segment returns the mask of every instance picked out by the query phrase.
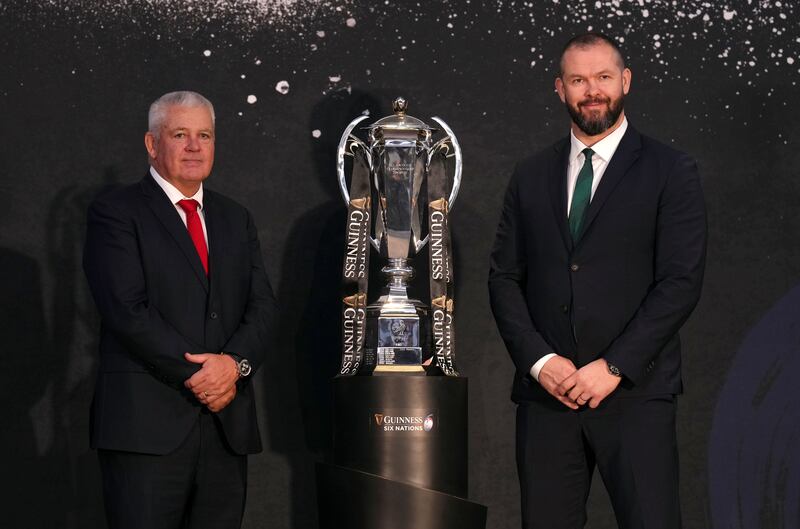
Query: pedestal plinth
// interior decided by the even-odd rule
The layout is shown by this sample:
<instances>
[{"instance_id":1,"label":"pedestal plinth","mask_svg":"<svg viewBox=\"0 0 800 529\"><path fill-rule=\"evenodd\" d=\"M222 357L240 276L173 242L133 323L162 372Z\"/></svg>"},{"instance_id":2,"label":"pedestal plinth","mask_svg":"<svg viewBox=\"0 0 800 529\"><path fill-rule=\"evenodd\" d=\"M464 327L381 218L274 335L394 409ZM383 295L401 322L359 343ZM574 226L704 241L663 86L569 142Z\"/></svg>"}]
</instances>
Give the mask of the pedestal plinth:
<instances>
[{"instance_id":1,"label":"pedestal plinth","mask_svg":"<svg viewBox=\"0 0 800 529\"><path fill-rule=\"evenodd\" d=\"M410 375L338 377L334 382L335 411L334 465L318 463L317 472L320 528L325 529L437 529L451 527L462 529L485 529L486 507L467 500L468 484L467 460L468 456L467 378Z\"/></svg>"}]
</instances>

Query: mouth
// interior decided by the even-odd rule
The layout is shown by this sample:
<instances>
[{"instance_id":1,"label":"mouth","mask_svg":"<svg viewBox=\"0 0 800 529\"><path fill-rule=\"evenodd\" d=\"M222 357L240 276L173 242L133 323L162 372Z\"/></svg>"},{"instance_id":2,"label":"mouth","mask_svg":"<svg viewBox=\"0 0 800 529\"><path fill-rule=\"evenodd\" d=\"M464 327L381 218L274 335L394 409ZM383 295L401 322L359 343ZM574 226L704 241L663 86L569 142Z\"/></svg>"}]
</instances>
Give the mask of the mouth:
<instances>
[{"instance_id":1,"label":"mouth","mask_svg":"<svg viewBox=\"0 0 800 529\"><path fill-rule=\"evenodd\" d=\"M584 108L584 107L591 110L599 108L603 106L608 106L609 101L605 100L592 100L588 101L580 102L579 107Z\"/></svg>"}]
</instances>

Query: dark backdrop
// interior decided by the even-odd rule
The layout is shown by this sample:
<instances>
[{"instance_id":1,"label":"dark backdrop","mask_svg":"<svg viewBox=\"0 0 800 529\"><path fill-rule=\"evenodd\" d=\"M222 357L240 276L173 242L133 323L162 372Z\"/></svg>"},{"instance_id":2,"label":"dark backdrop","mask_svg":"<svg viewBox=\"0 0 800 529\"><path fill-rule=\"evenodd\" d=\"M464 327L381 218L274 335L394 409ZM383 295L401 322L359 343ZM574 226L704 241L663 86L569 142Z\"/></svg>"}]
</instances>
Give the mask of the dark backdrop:
<instances>
[{"instance_id":1,"label":"dark backdrop","mask_svg":"<svg viewBox=\"0 0 800 529\"><path fill-rule=\"evenodd\" d=\"M280 342L258 376L264 453L252 457L246 528L312 528L316 526L313 462L325 458L330 444L329 382L337 364L337 299L344 210L335 185L333 149L345 124L363 111L383 117L398 94L410 100L410 113L422 119L441 115L457 133L465 154L464 182L452 220L455 236L459 310L458 337L461 371L470 378L470 496L489 506L490 529L519 527L518 491L513 455L513 406L508 398L513 370L490 314L485 281L501 198L514 161L568 133L567 115L553 92L554 58L569 35L592 28L618 37L634 74L627 117L639 130L693 154L699 162L709 205L710 241L704 298L683 331L686 391L678 407L684 518L688 528L799 528L800 466L799 393L793 381L800 360L798 170L797 82L800 63L799 13L793 2L762 0L732 4L697 1L444 1L198 0L179 3L166 0L25 0L0 3L0 323L0 392L2 396L0 525L4 527L104 527L95 455L88 448L88 410L96 365L97 318L80 267L86 205L103 186L137 181L146 171L143 141L148 103L166 91L193 88L217 105L217 164L207 185L244 203L255 214L270 276L283 308ZM602 483L596 482L590 502L591 528L615 526Z\"/></svg>"}]
</instances>

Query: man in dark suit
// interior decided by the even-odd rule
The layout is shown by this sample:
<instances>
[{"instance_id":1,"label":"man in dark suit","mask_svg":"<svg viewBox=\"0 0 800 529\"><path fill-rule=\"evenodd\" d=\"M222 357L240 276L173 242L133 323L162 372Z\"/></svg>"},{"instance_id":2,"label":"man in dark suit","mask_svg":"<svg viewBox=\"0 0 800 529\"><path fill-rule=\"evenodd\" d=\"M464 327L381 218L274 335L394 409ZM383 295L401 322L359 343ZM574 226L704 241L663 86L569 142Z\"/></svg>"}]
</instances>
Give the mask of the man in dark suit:
<instances>
[{"instance_id":1,"label":"man in dark suit","mask_svg":"<svg viewBox=\"0 0 800 529\"><path fill-rule=\"evenodd\" d=\"M492 308L498 327L516 367L512 397L517 404L517 461L521 487L523 527L544 529L579 528L586 524L586 502L595 465L605 484L621 529L675 529L681 527L675 425L675 396L681 392L679 331L700 297L706 249L706 216L698 172L692 158L638 133L626 120L622 104L632 81L616 42L601 34L587 34L573 38L563 49L556 88L572 119L570 136L518 164L508 186L492 256L489 283Z\"/></svg>"},{"instance_id":2,"label":"man in dark suit","mask_svg":"<svg viewBox=\"0 0 800 529\"><path fill-rule=\"evenodd\" d=\"M109 527L115 528L240 528L245 499L248 454L261 451L251 376L263 361L271 340L275 302L262 260L257 230L248 211L237 203L202 186L213 166L215 134L213 105L195 92L172 92L152 103L145 141L151 168L143 180L100 196L89 207L84 269L102 320L99 369L92 407L91 445L98 449Z\"/></svg>"}]
</instances>

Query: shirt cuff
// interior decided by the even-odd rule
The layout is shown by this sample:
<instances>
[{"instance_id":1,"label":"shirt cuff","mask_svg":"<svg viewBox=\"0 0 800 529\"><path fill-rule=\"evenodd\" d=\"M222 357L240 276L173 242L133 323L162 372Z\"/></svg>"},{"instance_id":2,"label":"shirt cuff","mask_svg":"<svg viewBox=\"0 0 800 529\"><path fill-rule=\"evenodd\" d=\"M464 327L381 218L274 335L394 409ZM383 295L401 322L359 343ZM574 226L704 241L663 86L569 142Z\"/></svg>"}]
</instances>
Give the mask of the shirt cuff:
<instances>
[{"instance_id":1,"label":"shirt cuff","mask_svg":"<svg viewBox=\"0 0 800 529\"><path fill-rule=\"evenodd\" d=\"M536 362L532 367L530 371L531 376L538 382L539 373L545 364L548 360L557 355L554 353L550 353L545 355Z\"/></svg>"}]
</instances>

